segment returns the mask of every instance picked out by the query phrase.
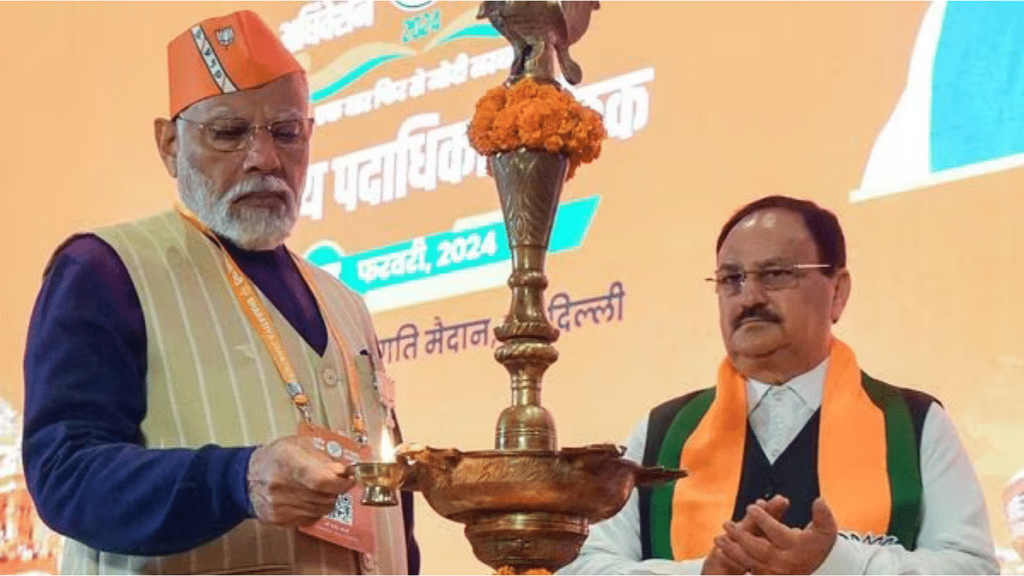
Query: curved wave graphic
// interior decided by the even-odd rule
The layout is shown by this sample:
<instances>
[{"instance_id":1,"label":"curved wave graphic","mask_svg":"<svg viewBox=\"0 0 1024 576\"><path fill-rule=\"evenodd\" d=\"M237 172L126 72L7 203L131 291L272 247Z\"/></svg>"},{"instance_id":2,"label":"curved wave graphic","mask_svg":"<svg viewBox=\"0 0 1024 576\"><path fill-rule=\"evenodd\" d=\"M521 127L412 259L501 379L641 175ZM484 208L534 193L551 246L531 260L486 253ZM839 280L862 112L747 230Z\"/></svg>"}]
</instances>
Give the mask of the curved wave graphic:
<instances>
[{"instance_id":1,"label":"curved wave graphic","mask_svg":"<svg viewBox=\"0 0 1024 576\"><path fill-rule=\"evenodd\" d=\"M308 248L304 255L305 259L315 266L321 267L340 262L344 256L343 252L337 244L328 240L323 240Z\"/></svg>"},{"instance_id":2,"label":"curved wave graphic","mask_svg":"<svg viewBox=\"0 0 1024 576\"><path fill-rule=\"evenodd\" d=\"M501 34L490 24L477 24L440 39L436 44L438 45L457 40L467 38L500 38Z\"/></svg>"},{"instance_id":3,"label":"curved wave graphic","mask_svg":"<svg viewBox=\"0 0 1024 576\"><path fill-rule=\"evenodd\" d=\"M382 42L373 42L354 47L340 55L320 70L309 75L312 102L316 103L330 97L378 67L390 61L415 55L416 51L404 45Z\"/></svg>"},{"instance_id":4,"label":"curved wave graphic","mask_svg":"<svg viewBox=\"0 0 1024 576\"><path fill-rule=\"evenodd\" d=\"M397 54L388 54L379 56L359 65L346 73L335 81L320 89L311 92L311 102L316 103L322 101L332 96L374 69L385 63L406 56Z\"/></svg>"}]
</instances>

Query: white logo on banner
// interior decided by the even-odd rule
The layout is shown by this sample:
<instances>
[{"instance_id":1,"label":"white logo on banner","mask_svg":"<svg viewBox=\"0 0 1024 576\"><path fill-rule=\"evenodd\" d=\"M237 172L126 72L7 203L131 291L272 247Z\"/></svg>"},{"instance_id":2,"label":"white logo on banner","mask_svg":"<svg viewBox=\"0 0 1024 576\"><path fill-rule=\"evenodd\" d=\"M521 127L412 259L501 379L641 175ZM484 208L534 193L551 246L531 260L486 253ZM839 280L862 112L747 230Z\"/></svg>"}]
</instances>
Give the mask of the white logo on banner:
<instances>
[{"instance_id":1,"label":"white logo on banner","mask_svg":"<svg viewBox=\"0 0 1024 576\"><path fill-rule=\"evenodd\" d=\"M279 29L279 36L285 47L293 53L324 42L342 37L357 29L372 26L374 21L374 0L323 0L305 4L300 9L296 18L282 23Z\"/></svg>"}]
</instances>

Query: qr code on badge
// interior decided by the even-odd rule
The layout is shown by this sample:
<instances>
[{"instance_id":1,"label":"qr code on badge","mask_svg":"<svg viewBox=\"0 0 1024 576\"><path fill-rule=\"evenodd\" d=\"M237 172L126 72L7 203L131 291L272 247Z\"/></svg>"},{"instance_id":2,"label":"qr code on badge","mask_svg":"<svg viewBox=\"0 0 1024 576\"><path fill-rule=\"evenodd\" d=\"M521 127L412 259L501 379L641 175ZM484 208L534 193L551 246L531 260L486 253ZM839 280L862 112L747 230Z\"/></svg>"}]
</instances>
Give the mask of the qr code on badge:
<instances>
[{"instance_id":1,"label":"qr code on badge","mask_svg":"<svg viewBox=\"0 0 1024 576\"><path fill-rule=\"evenodd\" d=\"M345 494L338 497L336 501L334 510L326 517L331 520L337 521L347 525L352 525L353 521L353 513L352 498L350 494Z\"/></svg>"}]
</instances>

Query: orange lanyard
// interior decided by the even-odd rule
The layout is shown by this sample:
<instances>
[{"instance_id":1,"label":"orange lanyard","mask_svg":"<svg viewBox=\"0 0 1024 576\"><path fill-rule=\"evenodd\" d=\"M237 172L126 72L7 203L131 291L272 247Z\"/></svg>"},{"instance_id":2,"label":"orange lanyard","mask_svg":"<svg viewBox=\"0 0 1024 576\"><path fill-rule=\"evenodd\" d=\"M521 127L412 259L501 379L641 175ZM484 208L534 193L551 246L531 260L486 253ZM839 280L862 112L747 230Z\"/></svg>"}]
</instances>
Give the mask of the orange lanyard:
<instances>
[{"instance_id":1,"label":"orange lanyard","mask_svg":"<svg viewBox=\"0 0 1024 576\"><path fill-rule=\"evenodd\" d=\"M234 260L216 235L192 213L185 207L176 204L175 209L191 225L215 242L222 253L227 279L240 306L267 349L279 373L288 394L305 422L312 424L308 397L298 379L295 371L270 315L251 282ZM318 287L302 264L294 254L288 251L301 275L313 294L318 308L331 336L340 350L343 357L352 408L352 426L355 439L360 445L369 442L362 413L357 370L347 344L341 333L336 327L331 316L327 313Z\"/></svg>"},{"instance_id":2,"label":"orange lanyard","mask_svg":"<svg viewBox=\"0 0 1024 576\"><path fill-rule=\"evenodd\" d=\"M313 294L322 317L332 338L337 344L342 355L349 389L350 398L353 404L353 427L356 441L362 444L368 443L365 421L362 415L362 409L359 376L352 354L342 333L335 323L332 315L327 313L324 299L317 284L304 265L295 254L289 251L290 255L295 263L300 274Z\"/></svg>"}]
</instances>

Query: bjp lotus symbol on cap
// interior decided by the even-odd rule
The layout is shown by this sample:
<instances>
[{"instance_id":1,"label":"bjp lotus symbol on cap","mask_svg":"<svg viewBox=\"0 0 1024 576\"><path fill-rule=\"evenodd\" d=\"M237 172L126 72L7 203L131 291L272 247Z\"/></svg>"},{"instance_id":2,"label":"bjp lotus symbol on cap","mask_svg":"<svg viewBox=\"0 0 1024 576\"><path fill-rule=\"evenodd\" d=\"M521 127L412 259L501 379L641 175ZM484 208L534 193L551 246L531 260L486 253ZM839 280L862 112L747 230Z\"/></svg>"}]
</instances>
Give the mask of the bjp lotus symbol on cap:
<instances>
[{"instance_id":1,"label":"bjp lotus symbol on cap","mask_svg":"<svg viewBox=\"0 0 1024 576\"><path fill-rule=\"evenodd\" d=\"M225 47L232 43L235 38L233 27L225 27L227 28L222 28L215 31L216 36L218 43Z\"/></svg>"}]
</instances>

